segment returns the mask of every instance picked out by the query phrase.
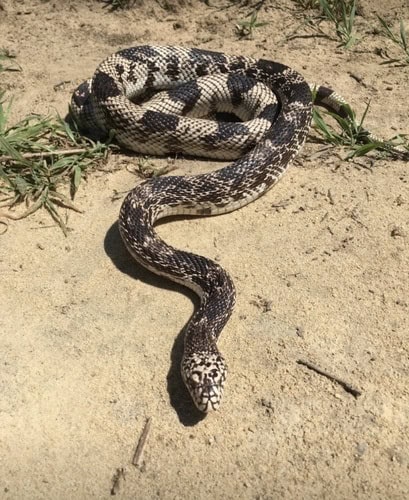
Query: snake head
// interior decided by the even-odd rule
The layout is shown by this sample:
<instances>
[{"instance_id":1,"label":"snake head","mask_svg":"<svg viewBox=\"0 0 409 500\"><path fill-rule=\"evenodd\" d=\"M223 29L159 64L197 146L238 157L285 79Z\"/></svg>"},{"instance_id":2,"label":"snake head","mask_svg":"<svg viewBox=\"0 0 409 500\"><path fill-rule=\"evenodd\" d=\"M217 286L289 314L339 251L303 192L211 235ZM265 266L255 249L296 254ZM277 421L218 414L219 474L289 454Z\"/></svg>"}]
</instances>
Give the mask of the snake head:
<instances>
[{"instance_id":1,"label":"snake head","mask_svg":"<svg viewBox=\"0 0 409 500\"><path fill-rule=\"evenodd\" d=\"M198 352L183 357L181 367L182 377L197 408L204 413L217 410L219 408L223 393L225 379L226 381L227 367L225 361L220 353Z\"/></svg>"}]
</instances>

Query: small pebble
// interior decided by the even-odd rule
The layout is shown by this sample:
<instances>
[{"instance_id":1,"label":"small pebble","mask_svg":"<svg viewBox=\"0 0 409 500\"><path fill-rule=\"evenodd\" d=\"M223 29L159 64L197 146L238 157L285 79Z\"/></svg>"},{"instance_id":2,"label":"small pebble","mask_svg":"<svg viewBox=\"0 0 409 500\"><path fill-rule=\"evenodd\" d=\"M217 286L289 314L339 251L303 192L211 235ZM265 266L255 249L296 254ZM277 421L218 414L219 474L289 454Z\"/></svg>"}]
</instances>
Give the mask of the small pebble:
<instances>
[{"instance_id":1,"label":"small pebble","mask_svg":"<svg viewBox=\"0 0 409 500\"><path fill-rule=\"evenodd\" d=\"M406 235L404 231L401 227L396 226L392 228L391 233L390 233L392 237L396 238L397 237L405 237Z\"/></svg>"}]
</instances>

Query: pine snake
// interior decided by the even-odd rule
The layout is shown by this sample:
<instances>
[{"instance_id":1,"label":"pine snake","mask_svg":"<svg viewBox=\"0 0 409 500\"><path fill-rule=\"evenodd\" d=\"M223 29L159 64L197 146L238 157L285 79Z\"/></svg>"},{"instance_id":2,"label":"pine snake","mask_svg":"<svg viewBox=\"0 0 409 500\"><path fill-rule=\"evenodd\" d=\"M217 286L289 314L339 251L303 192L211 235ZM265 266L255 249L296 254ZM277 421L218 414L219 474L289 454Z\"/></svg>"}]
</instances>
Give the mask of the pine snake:
<instances>
[{"instance_id":1,"label":"pine snake","mask_svg":"<svg viewBox=\"0 0 409 500\"><path fill-rule=\"evenodd\" d=\"M156 273L191 288L200 298L200 305L186 326L184 351L181 363L182 377L198 409L205 412L218 409L222 397L227 370L226 364L216 344L222 330L231 315L235 302L235 290L232 280L222 267L207 258L173 248L159 238L152 227L158 219L176 214L201 215L223 214L243 207L263 194L277 182L304 143L311 123L313 99L311 89L302 76L292 69L276 62L203 50L178 47L141 46L119 51L102 62L91 79L80 85L74 93L71 104L72 114L82 129L95 137L103 137L114 130L116 140L123 146L141 153L161 154L176 152L221 159L236 159L233 163L217 171L200 175L156 177L139 184L127 195L120 210L119 221L120 234L129 252L139 264ZM323 106L344 117L343 99L326 87L316 87L315 104ZM217 120L221 113L234 113L240 120Z\"/></svg>"}]
</instances>

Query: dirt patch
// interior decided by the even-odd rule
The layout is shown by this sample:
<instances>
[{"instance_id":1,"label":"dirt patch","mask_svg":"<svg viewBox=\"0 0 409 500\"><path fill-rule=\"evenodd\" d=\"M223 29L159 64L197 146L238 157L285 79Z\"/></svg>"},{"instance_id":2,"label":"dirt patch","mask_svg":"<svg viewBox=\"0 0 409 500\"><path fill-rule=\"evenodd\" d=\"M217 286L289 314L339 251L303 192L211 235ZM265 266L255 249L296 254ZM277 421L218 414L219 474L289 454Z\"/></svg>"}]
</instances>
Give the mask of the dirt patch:
<instances>
[{"instance_id":1,"label":"dirt patch","mask_svg":"<svg viewBox=\"0 0 409 500\"><path fill-rule=\"evenodd\" d=\"M44 212L12 225L0 239L0 336L2 348L0 426L1 497L7 498L108 498L113 492L126 498L407 498L409 494L409 359L407 343L409 296L408 272L409 169L403 162L365 159L348 163L341 160L342 153L318 154L322 146L310 141L297 162L274 190L244 209L222 217L180 220L158 227L162 237L174 245L218 260L234 278L238 295L237 307L220 340L221 349L229 363L229 378L221 411L201 421L181 383L178 366L182 341L180 333L196 302L191 294L139 268L127 254L119 238L116 222L121 200L113 196L114 192L124 193L139 180L125 168L136 160L123 154L112 157L106 171L93 174L81 187L75 202L85 213L67 212L70 234L66 239ZM16 53L22 73L1 73L1 86L14 96L13 120L31 113L65 113L73 89L93 72L99 62L115 50L138 44L179 44L279 60L301 71L309 81L330 85L349 100L359 114L372 99L367 124L376 133L387 138L399 131L408 133L408 107L409 67L382 66L382 49L393 52L395 47L378 33L377 14L398 26L398 19L409 21L407 1L361 1L356 23L362 41L348 52L337 47L337 42L320 37L287 38L304 19L293 1L265 2L258 19L270 23L256 30L253 39L238 39L234 25L253 10L246 2L144 1L130 10L110 12L97 1L0 1L0 45ZM148 416L153 418L141 470L130 465L138 438ZM296 362L305 359L362 390L357 399L336 383ZM177 160L177 174L200 172L220 165L215 161ZM155 161L158 167L166 165L165 159Z\"/></svg>"}]
</instances>

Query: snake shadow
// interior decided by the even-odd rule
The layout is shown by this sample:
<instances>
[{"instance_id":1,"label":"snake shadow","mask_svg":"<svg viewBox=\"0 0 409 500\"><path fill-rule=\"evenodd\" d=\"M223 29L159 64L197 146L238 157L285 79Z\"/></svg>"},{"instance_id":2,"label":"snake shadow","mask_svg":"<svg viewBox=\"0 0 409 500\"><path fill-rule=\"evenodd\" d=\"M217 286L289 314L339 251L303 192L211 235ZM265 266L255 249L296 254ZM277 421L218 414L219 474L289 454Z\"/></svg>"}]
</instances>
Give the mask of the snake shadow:
<instances>
[{"instance_id":1,"label":"snake shadow","mask_svg":"<svg viewBox=\"0 0 409 500\"><path fill-rule=\"evenodd\" d=\"M119 232L118 223L116 222L108 229L104 242L104 250L118 270L128 275L134 279L144 282L145 284L164 289L176 291L184 294L190 298L196 307L197 303L197 298L195 294L188 289L150 272L137 263L128 252L123 242ZM184 332L187 322L175 339L171 352L170 359L170 365L167 377L167 389L169 396L170 403L175 410L181 423L186 426L194 426L206 416L196 408L181 376L180 365L182 357L184 344ZM169 218L166 222L171 222L173 218Z\"/></svg>"}]
</instances>

